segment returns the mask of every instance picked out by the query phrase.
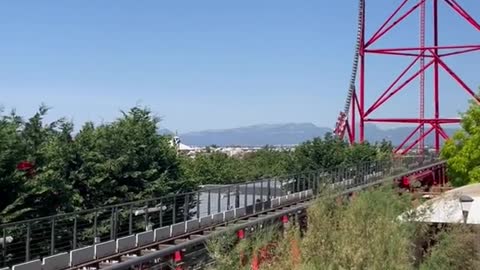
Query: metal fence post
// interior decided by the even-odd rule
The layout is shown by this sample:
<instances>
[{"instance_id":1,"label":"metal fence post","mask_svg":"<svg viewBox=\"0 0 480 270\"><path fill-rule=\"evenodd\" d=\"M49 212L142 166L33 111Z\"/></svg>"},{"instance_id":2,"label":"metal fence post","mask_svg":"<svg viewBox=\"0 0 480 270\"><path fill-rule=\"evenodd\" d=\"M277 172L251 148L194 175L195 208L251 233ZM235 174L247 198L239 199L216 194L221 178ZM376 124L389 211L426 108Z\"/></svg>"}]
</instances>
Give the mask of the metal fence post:
<instances>
[{"instance_id":1,"label":"metal fence post","mask_svg":"<svg viewBox=\"0 0 480 270\"><path fill-rule=\"evenodd\" d=\"M172 224L175 224L176 222L176 195L174 195L173 198L172 216Z\"/></svg>"},{"instance_id":2,"label":"metal fence post","mask_svg":"<svg viewBox=\"0 0 480 270\"><path fill-rule=\"evenodd\" d=\"M238 184L237 184L235 188L236 189L235 194L236 192L235 199L235 208L239 208L240 206L240 190L239 190L240 188Z\"/></svg>"},{"instance_id":3,"label":"metal fence post","mask_svg":"<svg viewBox=\"0 0 480 270\"><path fill-rule=\"evenodd\" d=\"M211 191L209 188L208 192L208 196L207 209L207 214L210 215L211 215Z\"/></svg>"},{"instance_id":4,"label":"metal fence post","mask_svg":"<svg viewBox=\"0 0 480 270\"><path fill-rule=\"evenodd\" d=\"M197 210L197 214L196 215L198 220L200 217L200 205L201 201L200 200L200 195L201 197L200 191L197 191L197 204L196 206Z\"/></svg>"},{"instance_id":5,"label":"metal fence post","mask_svg":"<svg viewBox=\"0 0 480 270\"><path fill-rule=\"evenodd\" d=\"M30 259L30 246L31 228L31 224L29 221L27 224L26 242L26 247L25 245L26 250L25 257L25 261L29 261Z\"/></svg>"},{"instance_id":6,"label":"metal fence post","mask_svg":"<svg viewBox=\"0 0 480 270\"><path fill-rule=\"evenodd\" d=\"M7 241L5 241L6 237L6 229L5 226L2 230L3 239L4 239L3 243L2 254L2 265L5 266L6 266L6 259L7 245Z\"/></svg>"},{"instance_id":7,"label":"metal fence post","mask_svg":"<svg viewBox=\"0 0 480 270\"><path fill-rule=\"evenodd\" d=\"M246 208L248 204L248 195L247 197L248 191L248 183L245 184L244 199L244 207Z\"/></svg>"},{"instance_id":8,"label":"metal fence post","mask_svg":"<svg viewBox=\"0 0 480 270\"><path fill-rule=\"evenodd\" d=\"M144 216L145 227L145 231L148 231L150 226L149 225L150 221L149 223L149 215L148 206L149 208L148 202L146 202L145 211L144 209L144 214L145 218Z\"/></svg>"},{"instance_id":9,"label":"metal fence post","mask_svg":"<svg viewBox=\"0 0 480 270\"><path fill-rule=\"evenodd\" d=\"M274 193L273 197L275 198L277 197L277 193L278 185L277 177L274 177Z\"/></svg>"},{"instance_id":10,"label":"metal fence post","mask_svg":"<svg viewBox=\"0 0 480 270\"><path fill-rule=\"evenodd\" d=\"M230 190L230 185L228 185L227 190L227 194L226 192L227 196L227 209L225 210L229 210L230 208L230 202L231 204L230 198L231 188Z\"/></svg>"},{"instance_id":11,"label":"metal fence post","mask_svg":"<svg viewBox=\"0 0 480 270\"><path fill-rule=\"evenodd\" d=\"M133 207L134 206L130 205L129 210L129 235L132 235L133 231Z\"/></svg>"},{"instance_id":12,"label":"metal fence post","mask_svg":"<svg viewBox=\"0 0 480 270\"><path fill-rule=\"evenodd\" d=\"M271 178L268 178L267 187L267 200L271 200Z\"/></svg>"},{"instance_id":13,"label":"metal fence post","mask_svg":"<svg viewBox=\"0 0 480 270\"><path fill-rule=\"evenodd\" d=\"M306 176L305 174L301 174L302 184L302 189L299 191L305 191L306 189L306 184L307 186L306 180L307 182Z\"/></svg>"},{"instance_id":14,"label":"metal fence post","mask_svg":"<svg viewBox=\"0 0 480 270\"><path fill-rule=\"evenodd\" d=\"M111 208L110 225L110 239L112 240L116 239L114 237L114 208Z\"/></svg>"},{"instance_id":15,"label":"metal fence post","mask_svg":"<svg viewBox=\"0 0 480 270\"><path fill-rule=\"evenodd\" d=\"M117 239L118 229L118 212L119 212L117 207L115 207L114 216L114 239Z\"/></svg>"},{"instance_id":16,"label":"metal fence post","mask_svg":"<svg viewBox=\"0 0 480 270\"><path fill-rule=\"evenodd\" d=\"M263 192L264 194L263 189L263 182L265 181L261 180L260 183L260 199L262 212L264 209L264 205Z\"/></svg>"},{"instance_id":17,"label":"metal fence post","mask_svg":"<svg viewBox=\"0 0 480 270\"><path fill-rule=\"evenodd\" d=\"M159 227L162 227L163 223L163 210L164 204L163 206L163 201L164 200L160 199L158 204L159 206Z\"/></svg>"},{"instance_id":18,"label":"metal fence post","mask_svg":"<svg viewBox=\"0 0 480 270\"><path fill-rule=\"evenodd\" d=\"M260 183L260 201L263 202L263 180L261 180Z\"/></svg>"},{"instance_id":19,"label":"metal fence post","mask_svg":"<svg viewBox=\"0 0 480 270\"><path fill-rule=\"evenodd\" d=\"M73 249L76 249L77 245L77 218L75 215L74 219L73 230L73 242L72 240Z\"/></svg>"},{"instance_id":20,"label":"metal fence post","mask_svg":"<svg viewBox=\"0 0 480 270\"><path fill-rule=\"evenodd\" d=\"M218 192L217 203L217 213L220 213L221 211L221 188L218 188Z\"/></svg>"},{"instance_id":21,"label":"metal fence post","mask_svg":"<svg viewBox=\"0 0 480 270\"><path fill-rule=\"evenodd\" d=\"M257 212L256 211L256 182L253 182L253 196L252 201L253 209L253 213Z\"/></svg>"},{"instance_id":22,"label":"metal fence post","mask_svg":"<svg viewBox=\"0 0 480 270\"><path fill-rule=\"evenodd\" d=\"M184 210L184 221L186 222L188 220L189 208L189 194L187 194L186 196L185 194Z\"/></svg>"},{"instance_id":23,"label":"metal fence post","mask_svg":"<svg viewBox=\"0 0 480 270\"><path fill-rule=\"evenodd\" d=\"M94 213L94 243L98 242L97 241L97 232L98 228L97 230L98 217L98 213L96 210Z\"/></svg>"},{"instance_id":24,"label":"metal fence post","mask_svg":"<svg viewBox=\"0 0 480 270\"><path fill-rule=\"evenodd\" d=\"M52 217L51 222L51 237L50 242L51 246L50 251L50 255L54 255L55 249L55 219L56 218ZM6 243L4 240L4 244ZM5 235L4 238L5 240Z\"/></svg>"},{"instance_id":25,"label":"metal fence post","mask_svg":"<svg viewBox=\"0 0 480 270\"><path fill-rule=\"evenodd\" d=\"M293 193L301 191L300 190L300 178L298 177L298 173L295 178L297 180L295 184L296 184L294 188L293 189Z\"/></svg>"}]
</instances>

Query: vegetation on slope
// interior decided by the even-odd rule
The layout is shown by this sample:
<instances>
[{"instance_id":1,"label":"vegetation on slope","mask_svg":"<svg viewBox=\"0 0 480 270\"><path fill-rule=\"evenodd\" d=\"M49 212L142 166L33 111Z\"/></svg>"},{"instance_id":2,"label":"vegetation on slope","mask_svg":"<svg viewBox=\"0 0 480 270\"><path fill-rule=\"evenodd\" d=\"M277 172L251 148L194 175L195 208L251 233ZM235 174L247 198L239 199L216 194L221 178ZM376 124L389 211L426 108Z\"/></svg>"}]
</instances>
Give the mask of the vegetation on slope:
<instances>
[{"instance_id":1,"label":"vegetation on slope","mask_svg":"<svg viewBox=\"0 0 480 270\"><path fill-rule=\"evenodd\" d=\"M45 121L48 109L43 105L35 115L27 120L14 113L0 115L0 199L0 223L8 222L122 202L161 196L172 193L179 193L196 189L199 184L223 184L253 180L264 177L282 175L306 170L329 169L333 167L378 159L390 154L392 146L385 141L378 145L363 144L352 147L330 135L305 142L294 151L279 151L266 147L262 150L240 157L230 157L225 154L214 152L199 155L194 159L177 155L175 149L171 146L169 137L158 134L159 119L154 116L149 109L136 107L122 113L120 117L113 122L100 124L86 123L75 134L73 124L65 119L61 119L51 122Z\"/></svg>"},{"instance_id":2,"label":"vegetation on slope","mask_svg":"<svg viewBox=\"0 0 480 270\"><path fill-rule=\"evenodd\" d=\"M285 238L271 232L264 235L263 243L259 239L261 232L251 240L246 240L240 245L230 247L224 243L218 249L218 242L212 241L210 250L217 261L213 269L250 269L252 259L266 243L276 242L276 248L271 251L269 260L262 262L259 269L422 269L479 269L478 246L474 244L476 237L467 227L451 228L433 237L435 241L424 241L432 238L432 229L425 224L398 221L397 217L412 207L412 199L407 195L399 196L389 188L361 192L352 202L340 204L326 196L317 200L312 207L308 209L308 228L303 237L299 237L298 230L288 231ZM251 261L241 263L241 254L245 254ZM298 243L299 250L295 251L295 243Z\"/></svg>"},{"instance_id":3,"label":"vegetation on slope","mask_svg":"<svg viewBox=\"0 0 480 270\"><path fill-rule=\"evenodd\" d=\"M392 147L390 143L385 141L373 145L368 143L360 144L351 147L345 142L334 138L331 134L327 134L324 138L314 138L301 144L293 151L281 151L267 147L254 153L250 153L241 158L237 157L230 157L224 153L216 152L206 153L198 155L195 159L185 159L184 166L184 170L188 178L193 179L203 184L220 184L233 183L261 178L322 169L331 169L340 166L351 166L359 163L372 161L390 157L392 151Z\"/></svg>"},{"instance_id":4,"label":"vegetation on slope","mask_svg":"<svg viewBox=\"0 0 480 270\"><path fill-rule=\"evenodd\" d=\"M77 134L73 134L73 124L63 119L49 123L45 122L44 118L48 110L42 106L34 116L26 121L14 113L0 117L0 199L0 223L103 205L190 190L197 185L189 181L182 181L180 161L174 149L170 147L168 138L157 135L156 128L158 121L148 109L133 108L111 123L96 126L92 123L86 123Z\"/></svg>"}]
</instances>

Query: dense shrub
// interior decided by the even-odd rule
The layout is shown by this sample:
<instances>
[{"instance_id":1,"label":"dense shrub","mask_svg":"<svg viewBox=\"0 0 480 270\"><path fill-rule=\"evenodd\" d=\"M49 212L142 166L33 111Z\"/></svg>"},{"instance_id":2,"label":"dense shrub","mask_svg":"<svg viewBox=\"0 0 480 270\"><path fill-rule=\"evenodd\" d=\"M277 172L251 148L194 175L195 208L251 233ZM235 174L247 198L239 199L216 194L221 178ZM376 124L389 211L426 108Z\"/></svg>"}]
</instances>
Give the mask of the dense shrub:
<instances>
[{"instance_id":1,"label":"dense shrub","mask_svg":"<svg viewBox=\"0 0 480 270\"><path fill-rule=\"evenodd\" d=\"M168 193L192 190L197 185L191 181L182 181L180 161L174 148L170 146L169 138L157 134L158 119L146 108L133 108L111 123L107 123L96 126L92 123L86 123L77 134L73 134L73 124L63 119L49 123L43 120L48 110L43 105L34 116L26 120L13 113L0 116L0 222L5 222L48 215L56 213L163 195Z\"/></svg>"},{"instance_id":2,"label":"dense shrub","mask_svg":"<svg viewBox=\"0 0 480 270\"><path fill-rule=\"evenodd\" d=\"M272 253L271 260L261 264L261 269L420 269L424 270L429 269L480 269L478 257L479 245L477 239L478 235L469 228L464 226L448 228L437 234L432 234L431 228L428 224L400 221L397 217L412 208L412 198L405 195L399 196L389 188L361 192L350 202L340 203L327 193L316 201L308 210L308 228L302 239L295 229L288 232L286 237L272 237L271 233L264 234L265 239L261 245L256 245L257 249L245 249L249 244L242 243L242 246L229 246L223 242L223 250L214 252L217 262L214 269L249 269L249 263L241 266L239 262L239 254L245 253L251 259L260 246L265 246L265 242L277 242L277 248ZM253 239L244 241L258 242L264 231L260 231ZM300 244L300 257L295 252L294 247L295 240ZM425 249L426 243L430 243L430 248Z\"/></svg>"}]
</instances>

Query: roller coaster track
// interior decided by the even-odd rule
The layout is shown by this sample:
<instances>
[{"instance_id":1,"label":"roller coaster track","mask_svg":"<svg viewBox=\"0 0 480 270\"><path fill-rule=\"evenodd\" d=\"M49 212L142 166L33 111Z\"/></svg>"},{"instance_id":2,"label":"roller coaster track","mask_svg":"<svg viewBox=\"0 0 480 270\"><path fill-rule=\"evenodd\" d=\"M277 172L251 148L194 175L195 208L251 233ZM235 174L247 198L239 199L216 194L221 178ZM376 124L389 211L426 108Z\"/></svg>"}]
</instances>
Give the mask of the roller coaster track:
<instances>
[{"instance_id":1,"label":"roller coaster track","mask_svg":"<svg viewBox=\"0 0 480 270\"><path fill-rule=\"evenodd\" d=\"M337 120L336 125L333 133L341 139L343 139L345 132L347 128L348 116L349 110L356 90L355 85L358 69L359 57L360 51L360 47L362 43L362 36L364 25L364 12L365 0L359 0L359 4L357 36L356 41L352 69L347 95L345 102L344 110L340 114Z\"/></svg>"},{"instance_id":2,"label":"roller coaster track","mask_svg":"<svg viewBox=\"0 0 480 270\"><path fill-rule=\"evenodd\" d=\"M12 270L121 269L140 265L140 270L152 266L156 269L170 269L180 262L199 266L209 260L204 242L216 235L221 235L228 231L246 230L250 232L263 225L278 222L287 215L303 215L302 211L308 207L310 201L317 196L322 188L328 186L343 194L394 180L404 175L415 174L445 164L435 158L419 163L417 157L412 157L379 162L359 164L350 168L340 168L328 171L308 172L283 179L282 192L276 192L278 181L256 182L242 186L246 192L248 187L257 188L256 193L261 193L257 201L255 197L247 203L245 195L245 204L239 204L232 208L218 207L217 211L200 212L196 217L190 217L180 222L174 220L167 224L158 223L137 232L112 238L104 238L99 241L79 243L79 239L72 241L77 243L69 249L58 250L52 248L52 255L35 254L30 243L37 242L48 248L53 242L43 238L37 239L34 235L35 229L34 224L40 225L47 232L52 232L52 239L61 240L54 232L65 218L77 220L72 228L68 226L62 228L62 232L69 230L79 233L80 219L91 211L48 217L44 220L54 222L43 224L44 218L0 226L3 231L27 225L30 229L26 234L26 242L19 241L30 250L27 262L13 265ZM107 213L111 210L119 211L110 220L115 221L115 216L123 216L128 219L132 204L109 207ZM213 192L203 204L198 203L194 206L185 205L185 209L215 206L217 200ZM140 203L145 206L144 211L137 211L141 220L161 213L153 212L154 208L147 208L144 201ZM238 191L237 185L227 186L227 195L231 191ZM8 244L7 251L13 251L13 244ZM111 222L112 228L117 228L117 222ZM262 196L262 189L267 191L268 196ZM95 224L100 224L100 217ZM180 198L188 194L181 194ZM95 209L94 214L100 210Z\"/></svg>"}]
</instances>

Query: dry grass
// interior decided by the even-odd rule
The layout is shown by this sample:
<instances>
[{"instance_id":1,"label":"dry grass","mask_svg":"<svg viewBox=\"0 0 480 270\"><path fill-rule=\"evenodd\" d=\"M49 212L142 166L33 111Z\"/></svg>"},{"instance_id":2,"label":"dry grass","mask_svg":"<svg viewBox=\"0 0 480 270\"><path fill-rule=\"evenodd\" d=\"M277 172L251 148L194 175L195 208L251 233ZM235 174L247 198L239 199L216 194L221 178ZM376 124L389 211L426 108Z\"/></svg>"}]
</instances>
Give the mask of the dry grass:
<instances>
[{"instance_id":1,"label":"dry grass","mask_svg":"<svg viewBox=\"0 0 480 270\"><path fill-rule=\"evenodd\" d=\"M478 247L479 241L475 238L478 234L465 227L448 229L435 236L436 244L426 252L422 252L424 243L420 240L431 237L429 227L425 224L410 222L399 222L397 217L412 207L412 199L408 196L399 196L387 187L360 193L351 203L339 203L328 196L319 199L308 210L308 230L301 240L296 229L290 230L284 238L273 230L268 231L264 234L258 234L252 239L243 241L238 245L229 249L214 253L219 256L215 269L250 269L250 263L242 268L239 254L243 252L251 255L267 243L274 241L279 243L272 255L272 261L261 265L261 269L296 269L300 270L319 269L377 269L381 270L388 269L480 269L478 261ZM299 247L298 252L292 247L295 240Z\"/></svg>"}]
</instances>

